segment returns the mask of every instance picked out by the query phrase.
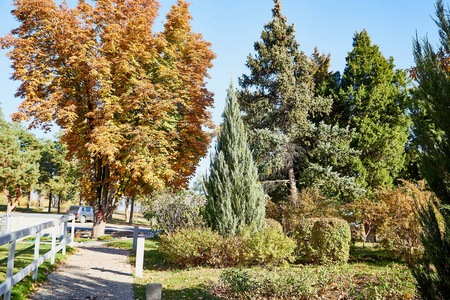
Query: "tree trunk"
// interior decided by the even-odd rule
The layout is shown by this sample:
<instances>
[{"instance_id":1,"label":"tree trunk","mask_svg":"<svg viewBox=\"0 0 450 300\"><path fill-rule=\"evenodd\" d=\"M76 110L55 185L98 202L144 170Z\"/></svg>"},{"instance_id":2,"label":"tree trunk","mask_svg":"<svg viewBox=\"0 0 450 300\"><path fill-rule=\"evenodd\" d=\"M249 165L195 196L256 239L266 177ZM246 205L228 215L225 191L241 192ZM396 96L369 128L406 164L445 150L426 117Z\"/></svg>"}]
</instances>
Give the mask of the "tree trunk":
<instances>
[{"instance_id":1,"label":"tree trunk","mask_svg":"<svg viewBox=\"0 0 450 300\"><path fill-rule=\"evenodd\" d=\"M41 195L39 192L37 199L37 207L41 207Z\"/></svg>"},{"instance_id":2,"label":"tree trunk","mask_svg":"<svg viewBox=\"0 0 450 300\"><path fill-rule=\"evenodd\" d=\"M129 220L129 214L128 207L129 203L128 202L128 197L125 201L125 212L124 210L125 218L125 222L128 222Z\"/></svg>"},{"instance_id":3,"label":"tree trunk","mask_svg":"<svg viewBox=\"0 0 450 300\"><path fill-rule=\"evenodd\" d=\"M8 190L7 191L6 187L2 187L4 188L2 190L4 195L6 196L7 200L7 209L6 213L11 213L12 211L12 205L11 207L12 200Z\"/></svg>"},{"instance_id":4,"label":"tree trunk","mask_svg":"<svg viewBox=\"0 0 450 300\"><path fill-rule=\"evenodd\" d=\"M17 196L16 195L16 200L13 201L13 199L7 189L3 189L4 194L7 196L7 213L11 213L18 205L21 199L22 193L21 189L16 187L15 188L16 192Z\"/></svg>"},{"instance_id":5,"label":"tree trunk","mask_svg":"<svg viewBox=\"0 0 450 300\"><path fill-rule=\"evenodd\" d=\"M97 217L94 217L94 222L92 232L92 239L96 239L100 236L103 236L105 232L106 220L107 219L103 218L97 219Z\"/></svg>"},{"instance_id":6,"label":"tree trunk","mask_svg":"<svg viewBox=\"0 0 450 300\"><path fill-rule=\"evenodd\" d=\"M134 206L135 202L135 198L134 195L131 199L131 206L130 211L129 224L132 224L133 222Z\"/></svg>"},{"instance_id":7,"label":"tree trunk","mask_svg":"<svg viewBox=\"0 0 450 300\"><path fill-rule=\"evenodd\" d=\"M29 212L31 204L31 191L29 191L27 196L28 196L27 202L27 206L26 211Z\"/></svg>"},{"instance_id":8,"label":"tree trunk","mask_svg":"<svg viewBox=\"0 0 450 300\"><path fill-rule=\"evenodd\" d=\"M104 235L105 227L106 223L112 216L116 206L115 195L116 195L116 191L114 187L116 183L111 181L109 168L108 165L104 165L100 159L92 158L90 162L90 178L93 187L92 192L92 197L90 200L94 202L94 222L92 232L92 238L95 239L100 236Z\"/></svg>"},{"instance_id":9,"label":"tree trunk","mask_svg":"<svg viewBox=\"0 0 450 300\"><path fill-rule=\"evenodd\" d=\"M79 204L81 207L82 203L82 194L80 191L79 196Z\"/></svg>"},{"instance_id":10,"label":"tree trunk","mask_svg":"<svg viewBox=\"0 0 450 300\"><path fill-rule=\"evenodd\" d=\"M289 186L291 200L294 205L297 206L298 204L299 199L297 186L296 185L295 173L294 172L293 162L290 162L290 166L288 170Z\"/></svg>"},{"instance_id":11,"label":"tree trunk","mask_svg":"<svg viewBox=\"0 0 450 300\"><path fill-rule=\"evenodd\" d=\"M52 196L52 192L50 190L49 194L49 198L48 209L48 213L51 213Z\"/></svg>"},{"instance_id":12,"label":"tree trunk","mask_svg":"<svg viewBox=\"0 0 450 300\"><path fill-rule=\"evenodd\" d=\"M60 214L61 198L61 190L58 195L58 199L57 210L57 214Z\"/></svg>"}]
</instances>

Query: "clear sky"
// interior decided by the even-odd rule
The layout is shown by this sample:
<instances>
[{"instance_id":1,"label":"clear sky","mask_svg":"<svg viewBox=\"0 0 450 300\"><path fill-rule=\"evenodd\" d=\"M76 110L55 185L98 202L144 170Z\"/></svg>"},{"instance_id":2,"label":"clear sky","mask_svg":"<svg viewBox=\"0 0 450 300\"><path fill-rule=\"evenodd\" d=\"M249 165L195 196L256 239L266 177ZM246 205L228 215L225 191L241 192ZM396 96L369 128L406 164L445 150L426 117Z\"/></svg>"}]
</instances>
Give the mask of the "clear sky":
<instances>
[{"instance_id":1,"label":"clear sky","mask_svg":"<svg viewBox=\"0 0 450 300\"><path fill-rule=\"evenodd\" d=\"M282 1L282 12L287 18L289 23L295 23L296 37L302 51L310 55L316 45L320 52L331 53L331 69L335 71L344 71L346 54L352 49L352 41L354 33L366 29L373 43L378 45L385 57L393 57L397 68L409 68L414 64L412 52L412 41L416 34L421 38L427 35L432 44L437 44L438 40L437 27L433 21L435 0L286 0ZM259 40L263 25L272 19L273 0L191 0L192 27L195 32L202 33L205 39L213 44L212 49L218 55L210 72L211 77L208 81L207 88L215 94L215 106L213 116L215 124L219 124L224 107L226 91L233 76L236 85L239 77L248 70L245 65L248 54L254 54L253 45L255 41ZM0 103L5 117L16 111L20 101L13 96L19 84L11 80L10 60L5 56L6 51L0 49ZM13 10L12 0L0 0L0 35L4 36L18 25L9 11ZM161 0L160 16L155 25L155 31L161 31L164 17L176 0ZM204 172L210 163L203 161L199 169ZM51 138L51 134L45 134L35 131L38 137ZM76 0L68 0L69 6L74 6ZM450 2L444 1L446 5Z\"/></svg>"}]
</instances>

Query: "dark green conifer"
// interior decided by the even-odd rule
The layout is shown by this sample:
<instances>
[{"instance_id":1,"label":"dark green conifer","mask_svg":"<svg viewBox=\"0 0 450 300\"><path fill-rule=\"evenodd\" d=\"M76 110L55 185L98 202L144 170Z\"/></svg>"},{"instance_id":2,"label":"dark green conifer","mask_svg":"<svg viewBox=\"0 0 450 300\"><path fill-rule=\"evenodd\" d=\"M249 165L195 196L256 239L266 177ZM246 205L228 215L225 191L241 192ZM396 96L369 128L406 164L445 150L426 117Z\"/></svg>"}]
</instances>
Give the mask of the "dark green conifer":
<instances>
[{"instance_id":1,"label":"dark green conifer","mask_svg":"<svg viewBox=\"0 0 450 300\"><path fill-rule=\"evenodd\" d=\"M319 187L334 185L330 190L333 197L343 193L362 192L355 184L352 177L340 173L336 165L346 165L357 153L349 148L347 141L351 140L352 133L348 130L320 123L327 116L332 104L333 99L317 96L314 89L315 83L316 65L300 50L294 34L294 25L287 24L287 18L281 14L281 4L279 0L275 0L275 6L273 10L273 20L264 26L260 40L254 44L256 56L248 55L247 66L250 71L249 75L244 74L240 79L241 91L237 96L243 113L244 122L249 131L251 149L265 185L271 184L275 185L288 182L289 197L293 203L298 204L299 198L298 188L310 186Z\"/></svg>"},{"instance_id":2,"label":"dark green conifer","mask_svg":"<svg viewBox=\"0 0 450 300\"><path fill-rule=\"evenodd\" d=\"M423 259L414 264L410 265L413 274L417 281L418 291L423 299L448 299L450 294L450 121L450 70L449 66L450 50L450 12L444 9L442 1L438 0L436 7L436 23L439 27L440 45L436 51L425 37L422 43L416 38L414 42L414 56L416 65L412 73L418 84L418 90L411 107L414 124L414 133L420 149L420 172L425 178L429 186L438 196L440 203L433 203L438 208L442 218L437 217L434 208L430 205L421 209L419 214L423 232L421 239L425 249Z\"/></svg>"},{"instance_id":3,"label":"dark green conifer","mask_svg":"<svg viewBox=\"0 0 450 300\"><path fill-rule=\"evenodd\" d=\"M258 174L247 141L247 137L232 83L228 91L225 110L223 116L224 121L221 127L213 158L210 165L209 175L205 180L205 190L207 201L205 208L205 218L207 222L213 229L224 235L229 234L233 235L240 232L244 227L249 226L255 230L261 229L265 215L265 205L266 197L258 180Z\"/></svg>"},{"instance_id":4,"label":"dark green conifer","mask_svg":"<svg viewBox=\"0 0 450 300\"><path fill-rule=\"evenodd\" d=\"M357 135L351 146L361 151L361 163L357 171L361 183L370 189L387 185L393 185L396 178L404 166L405 154L405 145L407 141L409 120L406 113L406 75L404 71L396 70L392 57L388 60L384 58L377 45L372 45L369 35L364 29L361 33L356 33L353 42L353 49L346 58L347 63L342 78L340 96L336 99L334 113L338 115L337 120L341 125L348 125L356 129Z\"/></svg>"}]
</instances>

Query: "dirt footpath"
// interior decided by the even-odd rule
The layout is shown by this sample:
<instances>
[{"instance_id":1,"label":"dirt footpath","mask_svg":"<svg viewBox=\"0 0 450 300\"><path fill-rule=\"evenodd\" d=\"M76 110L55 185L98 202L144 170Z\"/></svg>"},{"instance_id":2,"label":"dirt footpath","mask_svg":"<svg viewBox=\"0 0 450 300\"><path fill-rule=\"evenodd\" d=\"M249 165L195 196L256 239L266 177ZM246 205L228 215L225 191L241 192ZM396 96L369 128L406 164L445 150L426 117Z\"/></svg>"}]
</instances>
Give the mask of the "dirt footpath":
<instances>
[{"instance_id":1,"label":"dirt footpath","mask_svg":"<svg viewBox=\"0 0 450 300\"><path fill-rule=\"evenodd\" d=\"M103 242L90 242L92 243L75 244L78 251L67 259L65 263L54 272L50 274L47 282L30 298L37 300L54 300L58 299L77 300L100 300L105 299L132 300L133 296L132 285L133 281L132 270L128 258L130 251L103 246Z\"/></svg>"}]
</instances>

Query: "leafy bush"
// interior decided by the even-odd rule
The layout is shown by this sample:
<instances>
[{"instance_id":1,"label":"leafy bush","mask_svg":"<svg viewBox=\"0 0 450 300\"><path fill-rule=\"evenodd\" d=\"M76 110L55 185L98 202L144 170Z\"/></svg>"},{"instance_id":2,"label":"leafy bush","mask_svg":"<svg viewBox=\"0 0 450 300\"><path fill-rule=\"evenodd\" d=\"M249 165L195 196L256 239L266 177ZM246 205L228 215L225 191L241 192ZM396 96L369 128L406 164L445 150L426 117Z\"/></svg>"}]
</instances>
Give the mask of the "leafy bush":
<instances>
[{"instance_id":1,"label":"leafy bush","mask_svg":"<svg viewBox=\"0 0 450 300\"><path fill-rule=\"evenodd\" d=\"M317 266L319 267L285 268L259 269L248 270L236 269L227 269L222 271L218 283L211 284L210 291L213 295L221 299L340 299L365 299L369 300L386 299L398 300L403 299L418 299L413 279L409 271L403 267L392 267L384 272L374 273L368 270L364 271L358 268L344 268L332 266Z\"/></svg>"},{"instance_id":2,"label":"leafy bush","mask_svg":"<svg viewBox=\"0 0 450 300\"><path fill-rule=\"evenodd\" d=\"M149 196L145 202L144 211L144 217L148 219L148 220L155 219L157 225L156 227L166 233L170 233L180 228L188 228L202 225L203 221L201 214L201 212L205 204L205 198L201 195L186 191L181 191L175 194L167 190L166 191L155 193Z\"/></svg>"},{"instance_id":3,"label":"leafy bush","mask_svg":"<svg viewBox=\"0 0 450 300\"><path fill-rule=\"evenodd\" d=\"M281 224L277 221L273 219L267 219L266 217L264 224L264 228L267 229L271 229L275 230L279 232L283 232L283 228Z\"/></svg>"},{"instance_id":4,"label":"leafy bush","mask_svg":"<svg viewBox=\"0 0 450 300\"><path fill-rule=\"evenodd\" d=\"M353 204L355 212L360 220L365 220L369 221L376 231L377 238L381 240L383 246L387 249L393 250L398 253L402 257L408 257L416 253L420 253L423 247L420 240L421 228L419 221L416 214L416 205L422 206L426 206L432 201L433 193L426 190L424 181L420 181L416 184L402 180L398 187L394 189L387 188L376 190L372 199L361 199Z\"/></svg>"},{"instance_id":5,"label":"leafy bush","mask_svg":"<svg viewBox=\"0 0 450 300\"><path fill-rule=\"evenodd\" d=\"M219 257L220 248L223 243L223 238L218 233L213 231L209 228L183 228L175 232L161 236L159 247L159 251L164 253L169 263L182 267L215 265Z\"/></svg>"},{"instance_id":6,"label":"leafy bush","mask_svg":"<svg viewBox=\"0 0 450 300\"><path fill-rule=\"evenodd\" d=\"M167 235L163 235L160 240L159 249L167 258L168 262L176 265L180 267L209 266L218 267L252 265L258 264L262 265L275 264L288 260L292 260L292 254L295 249L295 241L285 235L277 229L267 228L263 231L255 233L249 231L245 231L244 235L223 237L217 233L208 228L193 228L191 229L181 229L176 232Z\"/></svg>"},{"instance_id":7,"label":"leafy bush","mask_svg":"<svg viewBox=\"0 0 450 300\"><path fill-rule=\"evenodd\" d=\"M324 196L320 190L316 188L303 188L299 194L299 203L303 203L301 205L288 201L280 204L279 213L278 217L281 221L285 234L286 232L290 237L296 229L298 224L307 218L338 217L342 215L343 207L342 203Z\"/></svg>"},{"instance_id":8,"label":"leafy bush","mask_svg":"<svg viewBox=\"0 0 450 300\"><path fill-rule=\"evenodd\" d=\"M243 260L246 265L261 265L279 263L287 260L292 261L293 259L292 255L296 247L295 241L284 234L276 227L266 227L265 230L248 235L244 234L242 237L243 241Z\"/></svg>"},{"instance_id":9,"label":"leafy bush","mask_svg":"<svg viewBox=\"0 0 450 300\"><path fill-rule=\"evenodd\" d=\"M327 271L320 269L313 273L308 270L307 274L303 275L287 269L272 271L262 270L253 274L247 271L234 269L222 270L218 285L212 287L212 293L223 299L313 299L324 291L326 287L330 282L330 277Z\"/></svg>"},{"instance_id":10,"label":"leafy bush","mask_svg":"<svg viewBox=\"0 0 450 300\"><path fill-rule=\"evenodd\" d=\"M311 218L309 219L304 219L298 223L295 233L295 238L297 242L297 249L296 254L301 256L301 260L308 262L322 263L335 262L348 262L351 236L350 227L346 221L338 218Z\"/></svg>"}]
</instances>

